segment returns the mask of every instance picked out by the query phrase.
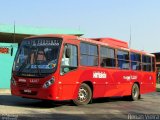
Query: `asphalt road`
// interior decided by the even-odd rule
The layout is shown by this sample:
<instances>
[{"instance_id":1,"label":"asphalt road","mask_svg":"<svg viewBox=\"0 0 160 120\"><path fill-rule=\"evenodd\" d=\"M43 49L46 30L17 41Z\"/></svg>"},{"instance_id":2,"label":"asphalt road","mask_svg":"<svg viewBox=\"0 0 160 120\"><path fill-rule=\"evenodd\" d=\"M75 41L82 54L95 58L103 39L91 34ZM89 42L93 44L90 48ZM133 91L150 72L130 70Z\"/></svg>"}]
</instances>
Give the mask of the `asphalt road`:
<instances>
[{"instance_id":1,"label":"asphalt road","mask_svg":"<svg viewBox=\"0 0 160 120\"><path fill-rule=\"evenodd\" d=\"M17 120L33 119L33 120L37 119L41 120L45 119L61 120L65 119L70 120L82 120L80 119L87 120L92 120L107 119L105 120L112 119L123 119L148 118L160 119L160 92L154 92L156 93L145 94L147 95L142 95L141 99L137 101L129 101L125 100L122 98L109 98L97 99L93 100L93 103L88 105L82 106L74 106L71 101L59 102L54 102L54 104L51 103L38 100L27 99L18 97L12 96L8 94L0 94L0 119Z\"/></svg>"}]
</instances>

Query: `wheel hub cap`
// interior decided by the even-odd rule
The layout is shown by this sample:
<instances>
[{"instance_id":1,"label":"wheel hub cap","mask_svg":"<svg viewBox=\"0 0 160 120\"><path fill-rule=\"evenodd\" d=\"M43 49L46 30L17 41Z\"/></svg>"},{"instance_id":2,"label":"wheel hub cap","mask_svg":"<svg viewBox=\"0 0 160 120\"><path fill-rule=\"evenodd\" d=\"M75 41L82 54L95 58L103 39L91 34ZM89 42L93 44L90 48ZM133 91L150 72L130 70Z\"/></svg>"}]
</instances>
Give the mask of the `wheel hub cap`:
<instances>
[{"instance_id":1,"label":"wheel hub cap","mask_svg":"<svg viewBox=\"0 0 160 120\"><path fill-rule=\"evenodd\" d=\"M81 102L87 101L86 100L88 96L87 90L83 89L85 88L80 88L79 91L78 96L78 100Z\"/></svg>"}]
</instances>

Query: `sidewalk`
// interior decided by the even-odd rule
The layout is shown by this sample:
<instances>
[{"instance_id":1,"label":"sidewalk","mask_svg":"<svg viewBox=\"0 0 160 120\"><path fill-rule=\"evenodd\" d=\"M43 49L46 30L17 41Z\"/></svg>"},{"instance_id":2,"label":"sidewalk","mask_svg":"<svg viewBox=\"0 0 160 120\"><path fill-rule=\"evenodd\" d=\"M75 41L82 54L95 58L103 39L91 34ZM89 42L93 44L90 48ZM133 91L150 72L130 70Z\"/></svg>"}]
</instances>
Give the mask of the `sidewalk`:
<instances>
[{"instance_id":1,"label":"sidewalk","mask_svg":"<svg viewBox=\"0 0 160 120\"><path fill-rule=\"evenodd\" d=\"M0 94L11 94L10 89L0 89Z\"/></svg>"}]
</instances>

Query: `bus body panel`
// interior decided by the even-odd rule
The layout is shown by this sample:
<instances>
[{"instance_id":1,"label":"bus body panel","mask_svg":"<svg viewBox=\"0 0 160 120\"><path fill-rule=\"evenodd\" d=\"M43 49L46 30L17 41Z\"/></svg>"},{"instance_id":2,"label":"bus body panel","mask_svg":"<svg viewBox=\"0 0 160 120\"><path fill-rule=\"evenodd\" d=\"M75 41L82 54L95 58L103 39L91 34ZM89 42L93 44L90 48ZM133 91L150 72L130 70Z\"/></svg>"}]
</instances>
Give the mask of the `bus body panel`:
<instances>
[{"instance_id":1,"label":"bus body panel","mask_svg":"<svg viewBox=\"0 0 160 120\"><path fill-rule=\"evenodd\" d=\"M61 100L74 99L77 97L78 90L80 86L83 82L90 81L93 85L93 98L103 97L120 96L126 96L131 95L131 90L134 83L138 83L138 84L140 87L140 93L142 94L152 92L156 91L155 90L155 85L152 84L155 82L154 73L141 72L135 72L131 71L125 72L127 71L122 72L121 70L103 70L99 68L96 69L92 68L85 68L88 70L84 70L86 69L82 67L77 70L71 72L66 74L66 75L60 77L60 79L63 84L62 83L63 89ZM107 76L108 77L104 79L102 78L96 78L98 79L93 78L93 73L95 73L95 71L100 72L105 72ZM152 77L152 80L149 80L149 77ZM148 83L144 82L142 81L148 81Z\"/></svg>"},{"instance_id":2,"label":"bus body panel","mask_svg":"<svg viewBox=\"0 0 160 120\"><path fill-rule=\"evenodd\" d=\"M111 70L93 69L91 68L86 70L82 67L77 70L73 71L70 72L62 76L59 76L59 80L56 76L58 76L59 75L54 75L54 76L56 80L55 84L46 89L42 88L29 88L21 87L19 88L11 86L12 94L25 97L39 99L61 100L66 100L75 99L77 96L78 90L80 86L83 82L90 81L93 85L93 98L104 97L118 96L122 96L131 95L131 90L133 83L137 82L140 86L140 93L142 94L155 91L154 83L155 79L154 77L154 73L138 73L137 71L137 74L131 71L130 71L126 73L126 71L122 72L121 70ZM93 78L93 73L95 73L95 71L100 72L105 72L107 76L107 78ZM28 89L32 91L32 92L37 91L37 92L36 96L23 94L23 95L19 92L22 90L26 90ZM132 80L128 80L130 79L126 77L130 75L131 74L136 76L140 79ZM37 80L37 78L25 78L27 82L27 83L31 80ZM47 79L48 78L41 80L40 81L41 87ZM25 79L20 77L21 78L16 77L17 82L20 79ZM16 83L20 85L20 81ZM151 77L153 78L151 80L150 76Z\"/></svg>"}]
</instances>

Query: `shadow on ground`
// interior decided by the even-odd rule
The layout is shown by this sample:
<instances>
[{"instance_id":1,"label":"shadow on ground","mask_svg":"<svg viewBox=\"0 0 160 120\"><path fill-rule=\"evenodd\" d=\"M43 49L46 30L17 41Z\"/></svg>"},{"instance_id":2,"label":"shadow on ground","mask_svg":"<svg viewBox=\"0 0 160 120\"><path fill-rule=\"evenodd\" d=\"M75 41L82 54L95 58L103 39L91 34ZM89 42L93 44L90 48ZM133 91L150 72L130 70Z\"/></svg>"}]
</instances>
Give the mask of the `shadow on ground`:
<instances>
[{"instance_id":1,"label":"shadow on ground","mask_svg":"<svg viewBox=\"0 0 160 120\"><path fill-rule=\"evenodd\" d=\"M0 95L0 105L9 106L27 107L30 108L53 108L63 106L75 106L72 101L48 101L40 100L30 99L18 97L10 95ZM113 102L125 101L129 101L129 100L122 97L115 97L111 98L102 98L94 99L92 100L92 104L97 104L98 102L98 104L102 103ZM143 100L143 99L144 98L140 99Z\"/></svg>"},{"instance_id":2,"label":"shadow on ground","mask_svg":"<svg viewBox=\"0 0 160 120\"><path fill-rule=\"evenodd\" d=\"M0 105L11 106L25 107L34 108L52 108L61 106L66 105L70 106L73 105L70 101L61 101L63 102L57 101L48 101L42 100L30 99L18 97L10 95L0 95Z\"/></svg>"}]
</instances>

